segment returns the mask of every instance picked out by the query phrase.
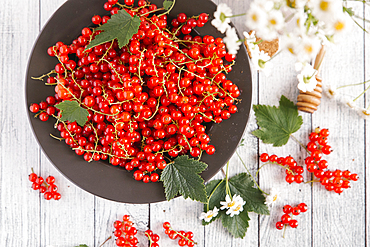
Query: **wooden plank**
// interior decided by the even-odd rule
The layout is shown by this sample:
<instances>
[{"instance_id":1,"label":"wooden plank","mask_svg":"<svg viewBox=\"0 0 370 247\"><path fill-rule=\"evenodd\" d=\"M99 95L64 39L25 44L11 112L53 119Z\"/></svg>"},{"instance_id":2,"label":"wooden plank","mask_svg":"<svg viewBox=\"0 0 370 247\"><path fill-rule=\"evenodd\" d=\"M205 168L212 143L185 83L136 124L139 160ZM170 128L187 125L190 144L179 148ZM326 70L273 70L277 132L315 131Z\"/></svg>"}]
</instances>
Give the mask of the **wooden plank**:
<instances>
[{"instance_id":1,"label":"wooden plank","mask_svg":"<svg viewBox=\"0 0 370 247\"><path fill-rule=\"evenodd\" d=\"M48 201L41 197L41 242L42 246L52 245L63 246L74 246L80 244L86 244L89 246L94 246L94 227L94 196L82 190L74 185L59 172L55 168L49 161L42 152L41 165L41 169L45 179L49 175L54 175L59 191L63 197L58 201L52 200ZM65 0L51 1L41 0L40 19L40 28L42 28L51 15L65 2Z\"/></svg>"},{"instance_id":2,"label":"wooden plank","mask_svg":"<svg viewBox=\"0 0 370 247\"><path fill-rule=\"evenodd\" d=\"M1 230L0 237L0 246L38 246L40 242L40 216L39 193L31 189L31 183L28 179L32 165L37 171L39 167L39 159L38 148L29 125L26 113L24 97L18 98L24 91L24 79L29 53L38 30L38 13L39 5L37 1L14 1L6 0L2 1L3 7L0 11L0 17L3 21L0 27L0 65L0 146L0 226Z\"/></svg>"},{"instance_id":3,"label":"wooden plank","mask_svg":"<svg viewBox=\"0 0 370 247\"><path fill-rule=\"evenodd\" d=\"M313 231L313 246L364 246L365 222L365 186L364 182L365 176L364 170L365 166L364 153L364 120L358 117L355 111L344 105L336 104L324 97L322 101L320 109L313 116L313 127L319 126L329 128L331 134L329 138L329 145L331 145L334 151L327 159L331 170L339 169L359 173L360 179L356 182L351 183L351 189L344 191L340 196L333 192L326 191L321 185L317 184L313 185L313 213L312 217ZM333 47L327 53L322 70L323 83L329 83L335 86L361 82L364 78L364 51L363 32L352 22L348 34L345 39L342 39L339 44ZM339 92L347 95L353 99L363 90L363 86L357 87L349 87ZM347 4L354 7L354 11L362 16L363 10L361 3ZM356 105L363 107L363 100L361 99Z\"/></svg>"},{"instance_id":4,"label":"wooden plank","mask_svg":"<svg viewBox=\"0 0 370 247\"><path fill-rule=\"evenodd\" d=\"M370 169L365 165L369 164L370 156L370 146L369 142L370 138L370 121L366 119L365 124L365 163L364 161L365 169L364 177L365 187L365 200L366 198L365 205L369 205L370 205L370 180L369 182L370 174ZM365 43L365 47L364 51L365 57L364 56L365 61L365 65L364 70L365 72L364 77L364 81L370 80L370 43L369 34L364 34L363 38ZM370 209L366 206L365 209L365 222L366 226L365 233L365 245L368 246L370 245L370 225L369 221L370 217ZM365 5L365 18L370 21L370 6ZM365 99L365 108L369 107L370 103L370 94L367 92ZM366 30L370 30L370 23L365 23ZM369 84L363 87L366 88Z\"/></svg>"},{"instance_id":5,"label":"wooden plank","mask_svg":"<svg viewBox=\"0 0 370 247\"><path fill-rule=\"evenodd\" d=\"M279 166L269 164L262 168L259 175L261 188L268 192L272 187L280 191L276 204L271 209L271 216L260 216L260 246L311 246L311 213L309 211L293 218L298 219L299 225L296 229L288 228L285 233L286 237L283 239L283 232L276 229L275 225L281 218L283 214L282 207L287 204L294 206L302 202L307 204L311 210L311 189L309 185L305 184L288 184L285 180L285 170ZM285 95L289 99L296 103L296 99L298 94L296 74L294 67L295 59L285 51L272 60L274 66L269 77L260 72L259 93L259 104L277 105L281 95ZM294 140L290 139L286 145L282 147L274 147L269 144L264 144L261 140L259 143L259 154L266 153L271 155L275 154L279 157L285 157L290 155L297 161L298 165L304 166L305 150L298 145ZM299 113L303 118L303 124L301 128L297 133L293 134L298 140L307 141L307 133L311 127L310 115L306 113ZM304 173L304 180L309 181L310 177ZM260 166L264 164L260 162Z\"/></svg>"}]
</instances>

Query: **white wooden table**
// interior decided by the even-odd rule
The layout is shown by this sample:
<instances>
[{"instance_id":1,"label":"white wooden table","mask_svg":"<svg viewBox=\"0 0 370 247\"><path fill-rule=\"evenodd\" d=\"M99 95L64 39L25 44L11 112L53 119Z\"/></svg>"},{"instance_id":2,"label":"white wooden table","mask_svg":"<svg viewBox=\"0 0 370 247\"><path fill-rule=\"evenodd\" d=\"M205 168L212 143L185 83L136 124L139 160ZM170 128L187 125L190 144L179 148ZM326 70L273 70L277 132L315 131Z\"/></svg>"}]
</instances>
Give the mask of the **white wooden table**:
<instances>
[{"instance_id":1,"label":"white wooden table","mask_svg":"<svg viewBox=\"0 0 370 247\"><path fill-rule=\"evenodd\" d=\"M75 186L59 173L47 159L36 142L27 119L24 97L24 81L27 62L33 44L40 30L52 14L66 0L1 0L0 17L0 150L0 247L74 246L80 244L91 246L99 246L113 231L113 222L126 214L130 214L140 229L150 228L161 235L160 246L178 246L164 235L161 225L165 221L170 221L175 229L193 231L199 247L230 246L365 246L369 244L370 225L368 219L370 211L366 205L370 197L369 171L366 167L370 154L370 124L348 108L324 98L318 111L313 115L302 113L304 124L295 136L306 143L308 133L317 126L329 128L331 133L329 141L335 152L329 156L330 169L348 169L359 174L360 178L351 188L340 195L326 191L321 185L294 184L289 186L284 180L284 171L278 167L268 166L264 167L258 178L262 189L268 190L272 187L276 187L281 191L277 202L271 211L271 216L252 216L249 229L244 239L235 239L225 231L219 221L204 228L198 218L202 210L202 204L180 198L167 202L139 205L117 203L96 197ZM324 83L338 85L370 79L370 38L354 25L350 34L342 43L329 50L321 72ZM282 93L296 102L297 92L296 72L294 70L294 58L283 53L274 60L274 69L269 77L253 71L253 104L277 104ZM249 169L255 173L259 166L258 155L264 152L285 156L291 154L302 163L306 156L305 151L292 141L282 148L274 148L261 142L249 133L257 127L252 113L246 133L246 145L239 150ZM54 175L63 198L59 201L48 201L30 188L31 184L28 179L31 167L45 178L50 174ZM288 229L284 240L281 232L275 229L275 224L282 214L282 206L286 204L297 204L304 201L310 209L298 218L299 224L298 229ZM219 0L231 6L236 14L246 9L250 1ZM231 175L246 171L235 155L231 162ZM356 96L363 90L363 86L346 89L346 94ZM360 4L356 4L356 10L361 14L366 12L370 19L370 7L365 8ZM233 20L240 32L245 28L243 18ZM359 105L370 105L370 98L360 99ZM147 246L142 233L139 233L140 246ZM116 246L112 240L104 246ZM311 180L309 175L305 175L305 181Z\"/></svg>"}]
</instances>

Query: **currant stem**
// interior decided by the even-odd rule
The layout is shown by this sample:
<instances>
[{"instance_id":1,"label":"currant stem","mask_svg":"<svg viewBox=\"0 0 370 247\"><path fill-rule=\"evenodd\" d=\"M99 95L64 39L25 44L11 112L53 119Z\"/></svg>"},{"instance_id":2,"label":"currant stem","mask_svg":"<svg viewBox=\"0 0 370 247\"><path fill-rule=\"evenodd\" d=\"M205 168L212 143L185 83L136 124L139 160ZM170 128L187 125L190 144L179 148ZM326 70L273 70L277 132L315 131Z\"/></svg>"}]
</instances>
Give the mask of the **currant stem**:
<instances>
[{"instance_id":1,"label":"currant stem","mask_svg":"<svg viewBox=\"0 0 370 247\"><path fill-rule=\"evenodd\" d=\"M172 9L174 7L175 3L176 0L173 0L173 3L169 9L165 12L157 16L159 17L163 15L165 15L169 13Z\"/></svg>"},{"instance_id":2,"label":"currant stem","mask_svg":"<svg viewBox=\"0 0 370 247\"><path fill-rule=\"evenodd\" d=\"M319 182L321 181L317 180L313 179L313 180L305 182L305 184L310 183Z\"/></svg>"},{"instance_id":3,"label":"currant stem","mask_svg":"<svg viewBox=\"0 0 370 247\"><path fill-rule=\"evenodd\" d=\"M226 192L230 197L231 199L232 197L231 193L228 183L228 178L229 166L229 162L228 160L227 165L225 178L226 182Z\"/></svg>"},{"instance_id":4,"label":"currant stem","mask_svg":"<svg viewBox=\"0 0 370 247\"><path fill-rule=\"evenodd\" d=\"M103 246L106 242L112 238L112 236L111 236L107 238L99 247Z\"/></svg>"},{"instance_id":5,"label":"currant stem","mask_svg":"<svg viewBox=\"0 0 370 247\"><path fill-rule=\"evenodd\" d=\"M53 138L58 140L61 141L64 139L62 138L60 138L55 136L50 133L49 135Z\"/></svg>"},{"instance_id":6,"label":"currant stem","mask_svg":"<svg viewBox=\"0 0 370 247\"><path fill-rule=\"evenodd\" d=\"M220 181L214 189L208 198L207 203L207 211L209 211L209 204L210 198L211 198L213 194L221 183L226 179L224 179Z\"/></svg>"},{"instance_id":7,"label":"currant stem","mask_svg":"<svg viewBox=\"0 0 370 247\"><path fill-rule=\"evenodd\" d=\"M285 238L285 234L287 226L287 224L284 224L283 236L281 237Z\"/></svg>"},{"instance_id":8,"label":"currant stem","mask_svg":"<svg viewBox=\"0 0 370 247\"><path fill-rule=\"evenodd\" d=\"M305 147L307 146L302 145L304 144L300 142L297 138L292 135L290 135L291 138L299 144L300 144L301 147L305 149L308 154L312 153Z\"/></svg>"},{"instance_id":9,"label":"currant stem","mask_svg":"<svg viewBox=\"0 0 370 247\"><path fill-rule=\"evenodd\" d=\"M149 242L150 245L148 246L151 247L153 242L153 241L150 236L146 231L145 234L146 235L147 235Z\"/></svg>"},{"instance_id":10,"label":"currant stem","mask_svg":"<svg viewBox=\"0 0 370 247\"><path fill-rule=\"evenodd\" d=\"M269 194L265 192L260 188L258 184L254 178L251 173L246 166L246 165L237 151L236 152L236 153L238 156L244 167L249 174L254 183L261 192L266 195L270 195Z\"/></svg>"},{"instance_id":11,"label":"currant stem","mask_svg":"<svg viewBox=\"0 0 370 247\"><path fill-rule=\"evenodd\" d=\"M47 76L49 77L49 75L55 73L55 70L51 70L49 73L42 75L38 77L31 77L31 79L38 80L44 81L43 80L43 78Z\"/></svg>"}]
</instances>

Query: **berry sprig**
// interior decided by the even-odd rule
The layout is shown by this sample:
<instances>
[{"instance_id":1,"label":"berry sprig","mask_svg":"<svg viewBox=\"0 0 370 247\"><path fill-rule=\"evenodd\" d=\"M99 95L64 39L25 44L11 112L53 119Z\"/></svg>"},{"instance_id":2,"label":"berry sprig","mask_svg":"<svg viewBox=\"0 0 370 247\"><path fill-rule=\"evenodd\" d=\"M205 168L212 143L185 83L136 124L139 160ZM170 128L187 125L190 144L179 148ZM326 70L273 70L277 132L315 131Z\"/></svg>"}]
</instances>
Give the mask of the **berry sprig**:
<instances>
[{"instance_id":1,"label":"berry sprig","mask_svg":"<svg viewBox=\"0 0 370 247\"><path fill-rule=\"evenodd\" d=\"M167 166L167 161L187 153L194 157L200 157L204 152L211 156L217 150L210 142L210 137L206 132L206 123L212 122L219 123L231 117L238 109L236 105L240 94L239 87L225 77L231 70L236 56L227 53L223 40L209 35L202 37L190 34L193 28L203 26L208 20L208 14L202 13L197 16L188 17L185 13L181 13L170 22L166 14L156 15L157 6L144 0L139 0L135 8L133 0L125 0L124 5L115 0L108 0L104 5L104 9L110 12L111 16L92 16L92 23L103 27L112 16L120 14L123 9L133 17L140 18L140 26L127 45L120 47L118 41L114 40L88 48L96 36L107 32L88 27L83 28L80 35L69 45L58 42L46 51L49 55L57 58L59 62L53 71L36 79L48 77L46 85L55 86L55 95L47 98L45 102L31 104L30 110L44 122L51 116L57 119L56 127L59 131L62 140L87 161L108 160L110 164L132 171L134 179L146 183L158 181L160 172ZM85 124L78 125L79 121L64 121L67 112L58 108L59 103L72 101L87 115Z\"/></svg>"},{"instance_id":2,"label":"berry sprig","mask_svg":"<svg viewBox=\"0 0 370 247\"><path fill-rule=\"evenodd\" d=\"M285 157L279 157L274 154L270 156L266 153L262 153L260 157L260 161L262 162L266 162L266 164L276 164L286 169L286 176L285 180L290 184L294 182L298 183L298 184L303 182L303 178L302 174L304 171L303 167L298 165L297 164L293 157L289 156ZM260 170L262 167L261 165Z\"/></svg>"},{"instance_id":3,"label":"berry sprig","mask_svg":"<svg viewBox=\"0 0 370 247\"><path fill-rule=\"evenodd\" d=\"M328 169L328 162L323 158L323 154L328 155L332 152L331 146L327 144L328 140L327 139L329 135L329 129L324 129L316 128L315 131L311 132L309 136L309 141L307 145L307 149L310 154L305 160L306 168L308 172L313 173L315 178L310 182L320 182L324 186L327 191L333 191L338 194L342 193L344 189L350 188L350 181L358 181L358 175L347 170L339 170L339 169L332 171Z\"/></svg>"},{"instance_id":4,"label":"berry sprig","mask_svg":"<svg viewBox=\"0 0 370 247\"><path fill-rule=\"evenodd\" d=\"M44 178L40 176L39 176L35 173L34 172L33 168L31 168L32 172L29 176L29 180L33 183L32 185L32 189L37 190L39 190L40 193L44 193L44 197L46 200L55 199L53 200L58 200L61 198L61 194L56 191L58 191L58 187L54 184L56 179L52 176L48 176L45 181Z\"/></svg>"},{"instance_id":5,"label":"berry sprig","mask_svg":"<svg viewBox=\"0 0 370 247\"><path fill-rule=\"evenodd\" d=\"M145 231L145 234L148 238L150 244L149 247L159 247L159 244L156 242L158 242L160 238L158 234L154 234L152 230L149 229Z\"/></svg>"},{"instance_id":6,"label":"berry sprig","mask_svg":"<svg viewBox=\"0 0 370 247\"><path fill-rule=\"evenodd\" d=\"M281 221L279 221L276 223L276 227L278 230L282 230L284 228L283 238L284 236L285 238L285 231L287 226L289 226L292 228L297 228L298 224L298 221L295 219L293 219L293 216L297 216L301 213L303 213L307 211L308 209L307 205L304 203L300 203L295 207L289 206L291 205L286 205L283 207L283 211L284 213L281 217Z\"/></svg>"},{"instance_id":7,"label":"berry sprig","mask_svg":"<svg viewBox=\"0 0 370 247\"><path fill-rule=\"evenodd\" d=\"M116 238L115 242L117 246L132 247L136 247L139 240L135 237L137 233L137 229L133 226L133 222L130 220L130 216L128 215L124 215L122 221L118 220L114 222L114 229L115 227L114 235Z\"/></svg>"},{"instance_id":8,"label":"berry sprig","mask_svg":"<svg viewBox=\"0 0 370 247\"><path fill-rule=\"evenodd\" d=\"M164 231L165 229L165 233L170 239L174 240L178 238L178 245L181 246L186 246L191 247L197 244L193 239L192 239L194 235L193 234L191 231L186 232L184 231L177 231L172 228L169 222L164 222L163 225Z\"/></svg>"}]
</instances>

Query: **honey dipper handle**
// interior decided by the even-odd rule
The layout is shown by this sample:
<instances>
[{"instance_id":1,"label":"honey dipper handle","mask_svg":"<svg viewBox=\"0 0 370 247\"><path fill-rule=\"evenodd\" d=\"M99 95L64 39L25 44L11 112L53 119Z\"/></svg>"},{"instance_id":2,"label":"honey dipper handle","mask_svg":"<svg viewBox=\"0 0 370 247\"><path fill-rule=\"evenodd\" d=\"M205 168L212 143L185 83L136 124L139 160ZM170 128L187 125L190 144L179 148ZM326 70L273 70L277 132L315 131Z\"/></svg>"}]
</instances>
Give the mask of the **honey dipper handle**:
<instances>
[{"instance_id":1,"label":"honey dipper handle","mask_svg":"<svg viewBox=\"0 0 370 247\"><path fill-rule=\"evenodd\" d=\"M323 44L320 50L315 59L314 68L315 69L318 71L317 74L318 75L320 71L320 68L322 64L326 51L326 49L324 45Z\"/></svg>"}]
</instances>

